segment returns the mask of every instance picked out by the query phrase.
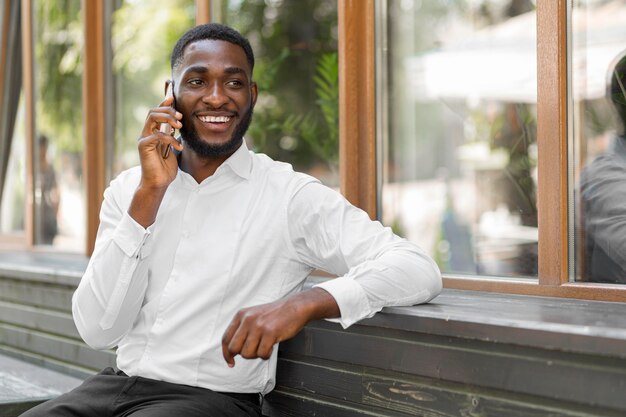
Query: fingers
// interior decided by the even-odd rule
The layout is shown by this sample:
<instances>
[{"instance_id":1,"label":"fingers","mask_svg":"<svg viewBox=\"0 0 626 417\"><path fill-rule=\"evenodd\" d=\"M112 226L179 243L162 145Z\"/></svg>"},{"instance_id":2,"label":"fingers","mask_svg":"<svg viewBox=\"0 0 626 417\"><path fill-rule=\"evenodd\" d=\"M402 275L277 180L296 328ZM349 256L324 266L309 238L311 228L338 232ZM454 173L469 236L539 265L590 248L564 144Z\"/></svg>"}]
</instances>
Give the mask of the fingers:
<instances>
[{"instance_id":1,"label":"fingers","mask_svg":"<svg viewBox=\"0 0 626 417\"><path fill-rule=\"evenodd\" d=\"M256 356L266 360L270 358L273 351L273 346L279 341L268 337L264 337L259 344L256 352Z\"/></svg>"},{"instance_id":2,"label":"fingers","mask_svg":"<svg viewBox=\"0 0 626 417\"><path fill-rule=\"evenodd\" d=\"M161 102L160 107L166 107L166 106L171 108L172 105L174 100L174 96L172 95L167 95L163 101Z\"/></svg>"},{"instance_id":3,"label":"fingers","mask_svg":"<svg viewBox=\"0 0 626 417\"><path fill-rule=\"evenodd\" d=\"M159 153L162 159L166 160L169 156L173 148L179 152L183 151L183 145L171 135L163 132L158 132L145 138L140 138L138 146L141 159L148 158L154 158L153 152Z\"/></svg>"},{"instance_id":4,"label":"fingers","mask_svg":"<svg viewBox=\"0 0 626 417\"><path fill-rule=\"evenodd\" d=\"M182 114L178 112L174 109L168 106L162 106L150 110L147 116L141 136L146 137L153 133L160 130L161 124L165 123L170 125L174 129L178 129L182 128L182 124L180 120L182 119Z\"/></svg>"},{"instance_id":5,"label":"fingers","mask_svg":"<svg viewBox=\"0 0 626 417\"><path fill-rule=\"evenodd\" d=\"M272 325L267 323L251 311L241 310L235 317L225 332L222 341L222 349L224 358L230 368L235 365L234 357L239 354L244 358L249 359L260 358L265 359L269 359L272 353L274 344L278 343L278 335Z\"/></svg>"},{"instance_id":6,"label":"fingers","mask_svg":"<svg viewBox=\"0 0 626 417\"><path fill-rule=\"evenodd\" d=\"M229 367L234 367L235 364L234 357L238 352L237 348L232 342L233 338L237 332L240 323L239 314L237 314L233 319L224 334L222 338L222 346L223 356Z\"/></svg>"},{"instance_id":7,"label":"fingers","mask_svg":"<svg viewBox=\"0 0 626 417\"><path fill-rule=\"evenodd\" d=\"M183 147L182 143L181 143L172 136L161 132L157 132L148 136L149 137L140 138L138 146L141 152L139 153L148 152L154 149L164 149L170 146L179 151L182 151Z\"/></svg>"}]
</instances>

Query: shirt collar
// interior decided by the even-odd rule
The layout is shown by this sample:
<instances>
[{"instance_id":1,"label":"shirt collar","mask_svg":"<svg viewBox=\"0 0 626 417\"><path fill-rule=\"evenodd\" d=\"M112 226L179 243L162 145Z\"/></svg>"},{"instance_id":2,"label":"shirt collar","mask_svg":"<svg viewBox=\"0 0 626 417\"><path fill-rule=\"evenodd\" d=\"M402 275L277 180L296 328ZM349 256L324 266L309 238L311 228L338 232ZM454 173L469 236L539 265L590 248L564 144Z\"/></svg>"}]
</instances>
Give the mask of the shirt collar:
<instances>
[{"instance_id":1,"label":"shirt collar","mask_svg":"<svg viewBox=\"0 0 626 417\"><path fill-rule=\"evenodd\" d=\"M232 171L239 176L244 179L250 179L250 174L252 162L252 156L249 151L244 139L241 145L222 165L229 166Z\"/></svg>"}]
</instances>

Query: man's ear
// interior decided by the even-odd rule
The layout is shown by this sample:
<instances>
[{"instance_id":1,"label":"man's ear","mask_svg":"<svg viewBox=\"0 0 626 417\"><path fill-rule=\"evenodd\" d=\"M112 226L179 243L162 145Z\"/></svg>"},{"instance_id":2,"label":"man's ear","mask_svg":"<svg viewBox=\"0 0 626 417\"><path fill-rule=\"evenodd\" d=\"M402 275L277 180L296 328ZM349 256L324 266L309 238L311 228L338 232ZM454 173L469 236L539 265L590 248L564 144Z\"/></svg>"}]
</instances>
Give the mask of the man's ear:
<instances>
[{"instance_id":1,"label":"man's ear","mask_svg":"<svg viewBox=\"0 0 626 417\"><path fill-rule=\"evenodd\" d=\"M252 103L251 108L254 108L255 105L257 100L258 92L258 88L257 83L253 81L251 84L251 95Z\"/></svg>"}]
</instances>

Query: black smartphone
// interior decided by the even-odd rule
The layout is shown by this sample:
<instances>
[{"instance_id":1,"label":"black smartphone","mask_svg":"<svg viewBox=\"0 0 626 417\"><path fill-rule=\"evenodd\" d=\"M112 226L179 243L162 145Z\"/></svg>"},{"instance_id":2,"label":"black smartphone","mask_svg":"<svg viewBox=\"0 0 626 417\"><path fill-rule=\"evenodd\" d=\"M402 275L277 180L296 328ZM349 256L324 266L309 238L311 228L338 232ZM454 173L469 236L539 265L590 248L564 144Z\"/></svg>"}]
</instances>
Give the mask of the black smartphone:
<instances>
[{"instance_id":1,"label":"black smartphone","mask_svg":"<svg viewBox=\"0 0 626 417\"><path fill-rule=\"evenodd\" d=\"M165 133L169 135L172 135L174 131L173 127L168 123L161 123L160 128L160 132ZM167 86L166 91L165 97L173 96L173 81L169 81ZM162 155L163 159L167 159L171 151L171 145L167 145ZM174 102L173 100L171 107L174 108Z\"/></svg>"}]
</instances>

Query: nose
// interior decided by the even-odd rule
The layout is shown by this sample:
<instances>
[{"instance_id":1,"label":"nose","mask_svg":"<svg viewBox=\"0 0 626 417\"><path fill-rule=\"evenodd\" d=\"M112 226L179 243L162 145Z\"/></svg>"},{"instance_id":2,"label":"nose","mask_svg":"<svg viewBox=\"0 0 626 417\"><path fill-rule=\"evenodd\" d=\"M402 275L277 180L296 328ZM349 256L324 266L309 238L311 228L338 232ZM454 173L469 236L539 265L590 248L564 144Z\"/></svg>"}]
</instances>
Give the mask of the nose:
<instances>
[{"instance_id":1,"label":"nose","mask_svg":"<svg viewBox=\"0 0 626 417\"><path fill-rule=\"evenodd\" d=\"M223 87L220 83L215 82L210 85L201 100L213 108L220 108L228 102L228 98Z\"/></svg>"}]
</instances>

